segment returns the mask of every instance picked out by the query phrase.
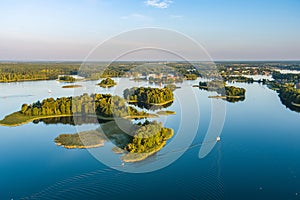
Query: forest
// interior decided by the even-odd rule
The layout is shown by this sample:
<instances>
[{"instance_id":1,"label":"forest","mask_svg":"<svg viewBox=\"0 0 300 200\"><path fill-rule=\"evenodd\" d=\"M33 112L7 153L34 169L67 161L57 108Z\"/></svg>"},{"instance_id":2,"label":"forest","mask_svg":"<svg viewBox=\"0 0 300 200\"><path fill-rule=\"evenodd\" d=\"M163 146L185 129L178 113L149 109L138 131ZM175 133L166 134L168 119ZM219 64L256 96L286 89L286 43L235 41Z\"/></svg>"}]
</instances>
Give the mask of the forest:
<instances>
[{"instance_id":1,"label":"forest","mask_svg":"<svg viewBox=\"0 0 300 200\"><path fill-rule=\"evenodd\" d=\"M295 111L300 112L300 90L295 88L293 84L284 84L286 85L282 85L278 91L280 99L284 105L285 105L290 108L290 109Z\"/></svg>"},{"instance_id":2,"label":"forest","mask_svg":"<svg viewBox=\"0 0 300 200\"><path fill-rule=\"evenodd\" d=\"M0 62L0 82L34 81L35 80L56 80L59 75L79 75L88 79L93 80L97 80L101 78L112 77L122 77L129 76L135 73L141 73L145 74L154 73L161 73L163 69L160 64L156 63L151 63L151 67L147 68L147 69L140 67L148 63L142 62L115 62L111 63L99 62L84 63L83 65L79 62ZM200 75L193 65L188 63L179 63L169 63L163 66L169 67L168 71L176 72L175 76L176 75L188 78L190 77L194 78ZM158 66L154 68L152 66Z\"/></svg>"},{"instance_id":3,"label":"forest","mask_svg":"<svg viewBox=\"0 0 300 200\"><path fill-rule=\"evenodd\" d=\"M220 94L222 95L226 95L228 97L244 97L245 95L246 90L243 88L236 87L232 86L225 86L225 94L224 92Z\"/></svg>"},{"instance_id":4,"label":"forest","mask_svg":"<svg viewBox=\"0 0 300 200\"><path fill-rule=\"evenodd\" d=\"M59 79L59 81L68 82L75 82L76 80L77 79L71 76L60 76Z\"/></svg>"},{"instance_id":5,"label":"forest","mask_svg":"<svg viewBox=\"0 0 300 200\"><path fill-rule=\"evenodd\" d=\"M272 75L272 78L276 80L277 81L288 83L294 83L298 81L299 83L300 79L300 74L290 74L292 73L283 74L279 72L274 71Z\"/></svg>"},{"instance_id":6,"label":"forest","mask_svg":"<svg viewBox=\"0 0 300 200\"><path fill-rule=\"evenodd\" d=\"M174 100L172 89L168 88L164 88L138 87L134 87L130 89L125 89L123 93L124 98L129 101L134 102L139 102L147 104L162 104L167 103Z\"/></svg>"},{"instance_id":7,"label":"forest","mask_svg":"<svg viewBox=\"0 0 300 200\"><path fill-rule=\"evenodd\" d=\"M150 122L146 120L144 124L140 125L140 128L135 132L132 140L125 148L128 152L133 153L147 153L151 152L159 146L163 144L166 140L171 138L173 134L172 133L171 129L162 127L162 123L155 122Z\"/></svg>"},{"instance_id":8,"label":"forest","mask_svg":"<svg viewBox=\"0 0 300 200\"><path fill-rule=\"evenodd\" d=\"M23 62L22 63L16 62L4 62L0 63L0 82L10 82L23 81L46 80L54 80L58 78L58 76L63 74L66 75L73 75L77 74L78 69L81 65L78 63L57 63L53 62L41 63L33 62L35 63Z\"/></svg>"},{"instance_id":9,"label":"forest","mask_svg":"<svg viewBox=\"0 0 300 200\"><path fill-rule=\"evenodd\" d=\"M143 115L147 113L143 112L139 112L133 107L127 106L126 101L122 98L118 96L113 96L109 94L94 94L90 95L85 94L75 97L64 97L55 99L51 98L44 99L42 102L38 101L32 104L23 104L21 108L21 113L27 116L37 116L66 115L77 114L84 115L96 113L97 115L105 117L123 117L133 115Z\"/></svg>"}]
</instances>

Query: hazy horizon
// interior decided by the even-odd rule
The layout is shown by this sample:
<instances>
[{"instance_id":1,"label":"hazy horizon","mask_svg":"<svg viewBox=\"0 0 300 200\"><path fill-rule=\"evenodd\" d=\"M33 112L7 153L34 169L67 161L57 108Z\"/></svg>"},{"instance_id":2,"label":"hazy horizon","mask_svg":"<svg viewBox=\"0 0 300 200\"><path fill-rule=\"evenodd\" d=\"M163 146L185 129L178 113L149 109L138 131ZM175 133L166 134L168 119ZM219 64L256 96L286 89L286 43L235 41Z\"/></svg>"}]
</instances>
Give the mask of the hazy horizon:
<instances>
[{"instance_id":1,"label":"hazy horizon","mask_svg":"<svg viewBox=\"0 0 300 200\"><path fill-rule=\"evenodd\" d=\"M206 1L154 0L110 0L86 0L64 1L36 1L32 0L26 1L14 0L14 1L0 1L0 23L1 27L0 34L0 60L83 60L94 47L112 37L131 30L149 27L154 27L176 31L192 38L202 46L213 60L300 60L300 29L299 25L300 14L298 10L300 2L296 0L280 1L243 1L231 0L226 2L219 0ZM123 45L128 41L117 41Z\"/></svg>"}]
</instances>

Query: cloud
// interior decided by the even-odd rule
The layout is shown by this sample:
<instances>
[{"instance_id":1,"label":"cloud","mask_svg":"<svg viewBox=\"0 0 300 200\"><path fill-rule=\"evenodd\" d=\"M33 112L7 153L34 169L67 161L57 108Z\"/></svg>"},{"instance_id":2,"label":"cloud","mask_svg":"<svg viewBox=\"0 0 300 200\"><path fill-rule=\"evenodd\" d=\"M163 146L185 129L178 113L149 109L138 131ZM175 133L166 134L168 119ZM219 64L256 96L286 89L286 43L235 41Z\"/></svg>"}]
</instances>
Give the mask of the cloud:
<instances>
[{"instance_id":1,"label":"cloud","mask_svg":"<svg viewBox=\"0 0 300 200\"><path fill-rule=\"evenodd\" d=\"M171 3L173 3L173 1L169 0L149 0L145 1L145 4L148 6L150 6L163 9L166 8L168 8Z\"/></svg>"},{"instance_id":2,"label":"cloud","mask_svg":"<svg viewBox=\"0 0 300 200\"><path fill-rule=\"evenodd\" d=\"M141 14L135 13L125 16L122 16L121 19L124 20L130 20L145 21L152 21L152 18L149 17Z\"/></svg>"}]
</instances>

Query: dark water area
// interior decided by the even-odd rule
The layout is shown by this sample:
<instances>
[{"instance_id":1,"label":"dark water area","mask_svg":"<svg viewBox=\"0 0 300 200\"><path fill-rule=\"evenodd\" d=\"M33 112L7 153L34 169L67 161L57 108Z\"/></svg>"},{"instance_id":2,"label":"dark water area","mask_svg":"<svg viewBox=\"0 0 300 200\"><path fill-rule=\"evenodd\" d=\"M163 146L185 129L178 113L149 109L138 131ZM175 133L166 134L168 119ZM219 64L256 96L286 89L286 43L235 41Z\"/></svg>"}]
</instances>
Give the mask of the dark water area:
<instances>
[{"instance_id":1,"label":"dark water area","mask_svg":"<svg viewBox=\"0 0 300 200\"><path fill-rule=\"evenodd\" d=\"M161 151L145 160L138 163L127 163L123 166L119 156L112 151L114 144L108 141L104 146L92 150L80 149L67 149L57 146L53 140L61 133L74 133L85 130L92 130L98 128L100 123L91 119L75 120L71 118L54 119L46 119L16 127L0 127L0 199L73 199L173 199L300 199L300 150L299 113L291 110L281 103L277 93L258 83L249 84L243 83L231 84L246 89L246 97L244 101L230 103L220 99L211 99L207 97L217 93L205 91L190 87L198 81L188 81L179 89L175 90L175 99L172 105L161 109L175 111L177 115L161 116L155 120L163 123L165 127L174 129L174 136ZM83 87L77 93L75 89L61 89L62 84L55 81L22 82L20 83L0 84L1 91L7 96L16 95L12 98L0 98L1 107L0 112L1 118L10 113L19 110L22 103L29 103L49 97L71 96L80 92L122 94L123 88L114 88L106 89L95 87L96 82L84 82ZM212 150L203 158L199 159L199 151L205 145L204 140L210 124L213 101L226 103L226 114L224 126L220 134L221 141L214 144ZM140 170L159 163L166 163L169 158L179 156L178 159L163 168L145 173L129 173L125 170ZM184 94L184 90L192 90L197 101L200 122L196 120L193 114L196 109L191 102L192 96ZM120 80L125 88L133 86L146 86L147 83L126 80ZM192 124L198 124L197 133L192 132ZM186 105L193 107L185 113L182 109ZM107 157L112 160L110 164L103 162ZM189 141L184 136L192 138L191 144L183 141ZM182 124L185 120L188 122L186 126ZM182 134L178 132L184 127ZM53 91L50 95L47 90ZM178 141L181 137L183 142Z\"/></svg>"}]
</instances>

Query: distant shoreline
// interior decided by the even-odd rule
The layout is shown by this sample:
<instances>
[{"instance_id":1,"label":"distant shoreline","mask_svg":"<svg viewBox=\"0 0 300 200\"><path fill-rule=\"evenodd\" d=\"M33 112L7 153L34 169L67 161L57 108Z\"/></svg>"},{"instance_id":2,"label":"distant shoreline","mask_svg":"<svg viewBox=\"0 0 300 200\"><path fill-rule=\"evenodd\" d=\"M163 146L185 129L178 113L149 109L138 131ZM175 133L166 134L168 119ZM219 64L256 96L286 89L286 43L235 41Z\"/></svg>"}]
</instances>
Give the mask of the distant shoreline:
<instances>
[{"instance_id":1,"label":"distant shoreline","mask_svg":"<svg viewBox=\"0 0 300 200\"><path fill-rule=\"evenodd\" d=\"M245 96L208 96L208 98L222 99L233 98L231 99L236 99L245 98Z\"/></svg>"}]
</instances>

